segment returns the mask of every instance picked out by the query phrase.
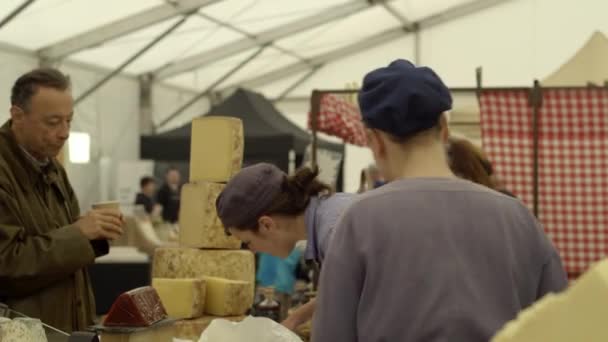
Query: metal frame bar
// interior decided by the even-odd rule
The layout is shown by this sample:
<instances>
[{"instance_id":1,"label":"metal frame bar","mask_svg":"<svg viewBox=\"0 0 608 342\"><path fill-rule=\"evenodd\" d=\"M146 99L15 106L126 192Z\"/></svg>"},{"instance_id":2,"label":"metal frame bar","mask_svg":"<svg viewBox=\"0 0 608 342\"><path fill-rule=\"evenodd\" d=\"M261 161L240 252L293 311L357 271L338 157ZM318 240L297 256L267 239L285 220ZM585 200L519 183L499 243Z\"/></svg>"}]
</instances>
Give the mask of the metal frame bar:
<instances>
[{"instance_id":1,"label":"metal frame bar","mask_svg":"<svg viewBox=\"0 0 608 342\"><path fill-rule=\"evenodd\" d=\"M311 58L306 62L298 62L242 82L240 86L255 87L261 86L285 78L319 64L325 64L369 49L403 37L419 29L430 28L488 8L512 0L477 0L472 2L450 8L440 13L427 17L408 26L389 29L367 38L363 39L352 44ZM227 90L231 90L235 87L231 87Z\"/></svg>"},{"instance_id":2,"label":"metal frame bar","mask_svg":"<svg viewBox=\"0 0 608 342\"><path fill-rule=\"evenodd\" d=\"M288 87L277 97L275 101L280 101L286 97L286 96L311 77L321 68L322 68L322 64L321 66L317 66L313 67L310 71L305 74Z\"/></svg>"},{"instance_id":3,"label":"metal frame bar","mask_svg":"<svg viewBox=\"0 0 608 342\"><path fill-rule=\"evenodd\" d=\"M210 50L172 62L158 69L154 72L157 79L163 79L207 65L247 50L257 46L268 44L297 33L305 31L320 25L328 23L358 12L376 4L376 2L371 2L360 0L356 0L347 3L335 6L323 11L304 18L268 29L256 35L249 34L245 37L234 42L228 43ZM380 3L388 0L379 0Z\"/></svg>"},{"instance_id":4,"label":"metal frame bar","mask_svg":"<svg viewBox=\"0 0 608 342\"><path fill-rule=\"evenodd\" d=\"M532 124L533 144L533 212L535 217L539 218L539 145L539 131L540 127L539 122L543 98L542 89L538 80L534 80L534 85L530 93L530 104L533 110Z\"/></svg>"},{"instance_id":5,"label":"metal frame bar","mask_svg":"<svg viewBox=\"0 0 608 342\"><path fill-rule=\"evenodd\" d=\"M166 118L162 122L157 125L156 129L161 128L174 119L195 103L204 97L208 96L216 87L244 67L253 60L265 50L267 46L262 46L256 51L241 62L236 66L223 75L212 84L203 91L196 95L191 99L183 105L181 106Z\"/></svg>"},{"instance_id":6,"label":"metal frame bar","mask_svg":"<svg viewBox=\"0 0 608 342\"><path fill-rule=\"evenodd\" d=\"M0 21L0 29L9 23L14 19L21 13L36 1L37 0L25 0L22 4L17 7Z\"/></svg>"},{"instance_id":7,"label":"metal frame bar","mask_svg":"<svg viewBox=\"0 0 608 342\"><path fill-rule=\"evenodd\" d=\"M145 46L130 57L124 62L98 82L78 96L74 101L75 105L79 103L85 99L93 93L111 79L117 75L129 65L169 35L184 23L186 22L190 15L185 15L182 19L177 22L163 32L157 37Z\"/></svg>"},{"instance_id":8,"label":"metal frame bar","mask_svg":"<svg viewBox=\"0 0 608 342\"><path fill-rule=\"evenodd\" d=\"M42 58L52 60L60 59L74 53L103 43L109 40L114 39L163 21L177 16L187 14L209 5L219 2L221 0L179 0L157 6L152 8L115 21L69 38L43 48L38 51L38 55Z\"/></svg>"},{"instance_id":9,"label":"metal frame bar","mask_svg":"<svg viewBox=\"0 0 608 342\"><path fill-rule=\"evenodd\" d=\"M382 4L382 5L389 14L390 14L402 24L400 25L407 26L413 26L413 22L409 20L404 16L396 9L389 3L387 3Z\"/></svg>"},{"instance_id":10,"label":"metal frame bar","mask_svg":"<svg viewBox=\"0 0 608 342\"><path fill-rule=\"evenodd\" d=\"M244 30L237 27L236 26L218 19L203 13L198 13L199 16L205 19L213 22L218 25L225 27L231 30L244 36L248 37L253 40L256 39L255 36ZM272 45L273 48L283 53L291 56L303 62L305 59L294 52L288 50L283 48L277 45Z\"/></svg>"}]
</instances>

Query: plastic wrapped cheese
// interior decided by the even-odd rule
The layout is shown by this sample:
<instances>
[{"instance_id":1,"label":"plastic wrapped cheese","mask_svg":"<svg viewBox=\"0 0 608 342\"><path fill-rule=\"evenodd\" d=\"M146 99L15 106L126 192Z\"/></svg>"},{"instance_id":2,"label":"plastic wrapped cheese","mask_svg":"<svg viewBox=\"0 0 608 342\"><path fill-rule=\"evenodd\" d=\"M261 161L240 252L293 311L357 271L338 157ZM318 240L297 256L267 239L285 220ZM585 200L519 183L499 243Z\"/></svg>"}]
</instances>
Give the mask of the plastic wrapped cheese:
<instances>
[{"instance_id":1,"label":"plastic wrapped cheese","mask_svg":"<svg viewBox=\"0 0 608 342\"><path fill-rule=\"evenodd\" d=\"M608 259L595 265L572 285L569 289L559 294L549 294L529 308L521 312L516 319L506 324L493 338L491 342L571 342L575 341L596 342L603 342L608 341L608 327L606 323L608 315Z\"/></svg>"},{"instance_id":2,"label":"plastic wrapped cheese","mask_svg":"<svg viewBox=\"0 0 608 342\"><path fill-rule=\"evenodd\" d=\"M221 318L227 320L236 322L241 321L246 317L244 316L221 317L213 316L204 316L196 319L180 320L175 323L175 335L177 338L194 341L198 341L201 335L205 330L209 326L213 320Z\"/></svg>"},{"instance_id":3,"label":"plastic wrapped cheese","mask_svg":"<svg viewBox=\"0 0 608 342\"><path fill-rule=\"evenodd\" d=\"M38 342L35 338L34 334L30 330L27 325L22 322L14 320L3 320L0 324L0 341L23 342Z\"/></svg>"},{"instance_id":4,"label":"plastic wrapped cheese","mask_svg":"<svg viewBox=\"0 0 608 342\"><path fill-rule=\"evenodd\" d=\"M32 339L33 337L33 342L47 342L47 339L45 331L41 321L39 319L31 318L16 318L13 320L23 323L30 331Z\"/></svg>"}]
</instances>

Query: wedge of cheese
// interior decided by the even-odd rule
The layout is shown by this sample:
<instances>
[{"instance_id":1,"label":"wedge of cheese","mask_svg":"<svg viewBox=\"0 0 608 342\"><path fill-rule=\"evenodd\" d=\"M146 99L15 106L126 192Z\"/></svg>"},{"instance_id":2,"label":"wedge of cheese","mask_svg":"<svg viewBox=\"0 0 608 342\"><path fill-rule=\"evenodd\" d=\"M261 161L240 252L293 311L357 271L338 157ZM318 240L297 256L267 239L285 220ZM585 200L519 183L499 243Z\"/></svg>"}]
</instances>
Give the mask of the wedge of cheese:
<instances>
[{"instance_id":1,"label":"wedge of cheese","mask_svg":"<svg viewBox=\"0 0 608 342\"><path fill-rule=\"evenodd\" d=\"M217 215L215 202L218 196L225 186L223 184L207 182L201 181L201 182L185 184L182 188L181 193L181 200L179 218L180 234L180 246L194 247L196 248L239 249L241 245L240 241L234 237L226 235L224 228Z\"/></svg>"},{"instance_id":2,"label":"wedge of cheese","mask_svg":"<svg viewBox=\"0 0 608 342\"><path fill-rule=\"evenodd\" d=\"M215 277L205 277L207 288L208 297L205 303L205 313L217 316L238 316L243 315L252 307L254 298L251 283L245 281L233 280Z\"/></svg>"},{"instance_id":3,"label":"wedge of cheese","mask_svg":"<svg viewBox=\"0 0 608 342\"><path fill-rule=\"evenodd\" d=\"M206 276L226 278L226 279L247 281L251 284L255 284L255 259L253 253L247 250L206 250L182 247L156 248L153 263L152 278L202 278Z\"/></svg>"},{"instance_id":4,"label":"wedge of cheese","mask_svg":"<svg viewBox=\"0 0 608 342\"><path fill-rule=\"evenodd\" d=\"M175 336L176 338L194 341L198 341L205 330L211 323L215 319L219 318L226 319L232 321L239 322L243 320L245 316L217 317L218 316L205 316L196 319L180 320L175 323Z\"/></svg>"},{"instance_id":5,"label":"wedge of cheese","mask_svg":"<svg viewBox=\"0 0 608 342\"><path fill-rule=\"evenodd\" d=\"M195 318L201 317L204 313L206 290L206 283L204 279L180 279L158 278L153 278L152 282L152 286L157 292L166 310L169 317L174 319Z\"/></svg>"},{"instance_id":6,"label":"wedge of cheese","mask_svg":"<svg viewBox=\"0 0 608 342\"><path fill-rule=\"evenodd\" d=\"M537 342L541 341L562 342L582 341L589 342L597 342L608 341L608 326L605 321L608 316L608 259L595 265L567 290L559 294L549 294L529 308L521 312L516 319L506 324L493 338L491 342Z\"/></svg>"},{"instance_id":7,"label":"wedge of cheese","mask_svg":"<svg viewBox=\"0 0 608 342\"><path fill-rule=\"evenodd\" d=\"M241 120L237 118L213 116L198 118L192 121L191 141L190 178L191 182L201 181L220 182L226 182L241 169L243 158L244 147L243 128Z\"/></svg>"}]
</instances>

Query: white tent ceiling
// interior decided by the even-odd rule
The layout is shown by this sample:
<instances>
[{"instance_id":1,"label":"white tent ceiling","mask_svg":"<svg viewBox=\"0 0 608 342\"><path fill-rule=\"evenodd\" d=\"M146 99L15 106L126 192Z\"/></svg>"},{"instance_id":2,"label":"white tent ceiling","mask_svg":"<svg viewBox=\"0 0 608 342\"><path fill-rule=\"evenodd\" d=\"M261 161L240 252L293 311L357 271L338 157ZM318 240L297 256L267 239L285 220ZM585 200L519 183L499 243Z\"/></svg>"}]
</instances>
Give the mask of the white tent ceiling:
<instances>
[{"instance_id":1,"label":"white tent ceiling","mask_svg":"<svg viewBox=\"0 0 608 342\"><path fill-rule=\"evenodd\" d=\"M203 89L219 79L264 46L264 50L230 77L225 84L234 84L247 80L257 80L256 85L263 86L265 82L303 74L314 68L360 49L369 49L385 41L393 40L410 33L418 25L423 28L505 1L489 0L409 0L389 1L340 0L84 0L35 0L0 30L0 41L35 52L43 60L60 61L64 58L112 69L116 68L186 16L186 20L156 45L124 68L124 72L131 74L155 73L158 80L189 89ZM2 19L28 0L3 0L0 6L0 17Z\"/></svg>"}]
</instances>

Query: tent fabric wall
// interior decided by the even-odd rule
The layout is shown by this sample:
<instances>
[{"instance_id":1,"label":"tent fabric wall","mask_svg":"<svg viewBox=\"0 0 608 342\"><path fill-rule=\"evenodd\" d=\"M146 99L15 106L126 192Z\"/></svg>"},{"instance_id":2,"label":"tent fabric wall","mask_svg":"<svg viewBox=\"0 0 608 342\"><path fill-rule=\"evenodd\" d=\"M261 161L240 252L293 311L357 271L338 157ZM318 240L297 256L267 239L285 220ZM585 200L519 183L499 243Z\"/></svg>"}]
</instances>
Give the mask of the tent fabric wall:
<instances>
[{"instance_id":1,"label":"tent fabric wall","mask_svg":"<svg viewBox=\"0 0 608 342\"><path fill-rule=\"evenodd\" d=\"M367 71L386 64L394 58L408 58L433 67L451 87L471 87L475 85L474 69L479 66L484 67L484 86L528 86L533 78L542 79L560 66L596 31L608 32L608 23L605 19L608 2L592 0L510 0L485 10L420 31L418 45L420 49L416 54L413 33L388 43L325 63L309 80L295 87L287 96L308 96L313 88L341 87L348 82L359 82ZM28 54L8 52L5 46L0 46L0 59L5 66L0 71L1 88L6 95L16 76L39 62L33 51L98 25L126 15L164 3L160 0L138 0L127 6L123 1L114 0L91 4L74 1L62 2L38 1L0 31L0 41L30 49ZM307 57L349 44L390 23L400 24L376 7L328 24L320 25L312 30L278 40L286 47L295 49ZM127 68L125 78L135 81L134 75L144 70L153 70L169 61L161 58L203 51L237 39L237 35L225 28L206 22L199 27L188 24L175 35ZM156 83L153 93L154 120L157 124L174 109L239 63L251 50L163 81L186 89L179 89ZM258 33L275 25L298 19L345 1L320 1L300 2L291 16L282 16L279 0L265 1L255 7L236 16L239 1L224 0L208 8L210 15ZM172 22L174 18L153 26L89 48L69 57L81 61L113 68ZM226 81L220 88L271 70L294 59L270 47L257 61ZM468 1L443 0L439 1L414 0L393 2L406 18L415 20ZM372 161L368 151L347 146L346 171L347 190L356 191L361 166ZM308 72L302 70L298 74L255 88L271 99L277 97ZM309 110L308 100L304 99L297 104L287 101L277 104L291 121L299 121ZM177 127L209 108L204 99L159 131ZM9 0L0 5L0 13L6 14L19 4L21 0ZM72 16L69 24L51 25L47 23L65 14ZM131 141L124 146L126 151L137 150L138 141ZM118 131L125 122L119 119L111 130ZM357 19L384 19L366 21L367 25L360 25ZM7 118L6 105L0 113L0 118ZM7 95L0 97L0 104L7 104ZM128 113L137 115L137 107ZM114 143L106 140L102 145ZM120 107L117 112L129 109ZM112 82L104 87L114 87Z\"/></svg>"}]
</instances>

